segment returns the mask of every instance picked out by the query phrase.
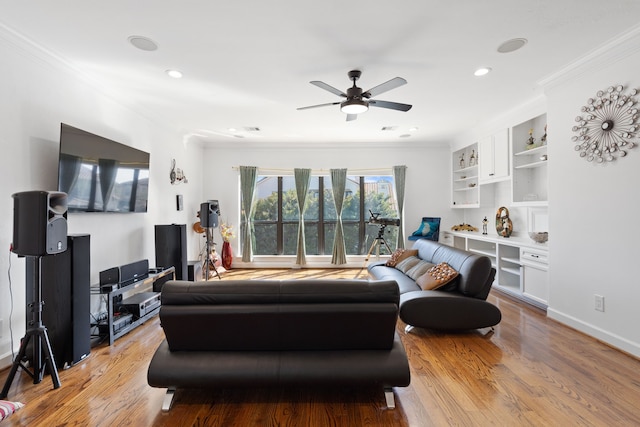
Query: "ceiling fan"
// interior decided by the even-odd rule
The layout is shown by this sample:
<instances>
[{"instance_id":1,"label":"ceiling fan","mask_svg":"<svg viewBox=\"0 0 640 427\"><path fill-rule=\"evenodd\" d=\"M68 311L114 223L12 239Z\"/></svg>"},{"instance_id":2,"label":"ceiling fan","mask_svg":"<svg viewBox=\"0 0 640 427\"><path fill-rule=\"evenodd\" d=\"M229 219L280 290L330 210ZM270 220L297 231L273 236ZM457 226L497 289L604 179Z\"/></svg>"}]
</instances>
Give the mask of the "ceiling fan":
<instances>
[{"instance_id":1,"label":"ceiling fan","mask_svg":"<svg viewBox=\"0 0 640 427\"><path fill-rule=\"evenodd\" d=\"M347 121L357 120L357 114L366 112L370 106L374 107L391 109L405 112L411 109L412 105L393 102L369 99L370 98L408 83L404 78L396 77L386 82L365 91L356 86L356 81L361 77L361 70L353 70L348 73L349 78L353 81L353 86L347 89L346 94L338 89L321 81L311 81L310 83L318 87L346 99L347 100L304 107L296 108L302 110L339 104L341 111L347 114Z\"/></svg>"}]
</instances>

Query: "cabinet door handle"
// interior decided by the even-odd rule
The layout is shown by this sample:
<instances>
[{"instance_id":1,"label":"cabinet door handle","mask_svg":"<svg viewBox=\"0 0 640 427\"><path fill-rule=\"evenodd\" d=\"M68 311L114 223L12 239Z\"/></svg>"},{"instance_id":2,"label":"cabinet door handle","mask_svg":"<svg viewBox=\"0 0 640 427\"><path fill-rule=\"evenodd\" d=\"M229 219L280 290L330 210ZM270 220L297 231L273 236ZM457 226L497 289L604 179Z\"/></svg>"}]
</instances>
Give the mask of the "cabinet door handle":
<instances>
[{"instance_id":1,"label":"cabinet door handle","mask_svg":"<svg viewBox=\"0 0 640 427\"><path fill-rule=\"evenodd\" d=\"M490 173L489 176L494 176L494 173Z\"/></svg>"},{"instance_id":2,"label":"cabinet door handle","mask_svg":"<svg viewBox=\"0 0 640 427\"><path fill-rule=\"evenodd\" d=\"M531 254L531 257L534 258L539 258L539 256L534 254Z\"/></svg>"}]
</instances>

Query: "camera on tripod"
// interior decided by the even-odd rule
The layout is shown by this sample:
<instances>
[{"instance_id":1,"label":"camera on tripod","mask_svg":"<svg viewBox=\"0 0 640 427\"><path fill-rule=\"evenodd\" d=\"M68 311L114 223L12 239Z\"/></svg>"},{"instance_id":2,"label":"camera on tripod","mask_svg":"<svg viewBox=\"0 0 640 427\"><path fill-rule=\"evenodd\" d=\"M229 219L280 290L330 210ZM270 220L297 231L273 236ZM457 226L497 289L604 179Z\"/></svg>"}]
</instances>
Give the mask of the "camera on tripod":
<instances>
[{"instance_id":1,"label":"camera on tripod","mask_svg":"<svg viewBox=\"0 0 640 427\"><path fill-rule=\"evenodd\" d=\"M387 226L390 225L395 226L399 226L400 224L400 219L396 218L381 218L379 217L380 213L375 213L370 210L369 209L370 215L369 224L375 224L383 226Z\"/></svg>"}]
</instances>

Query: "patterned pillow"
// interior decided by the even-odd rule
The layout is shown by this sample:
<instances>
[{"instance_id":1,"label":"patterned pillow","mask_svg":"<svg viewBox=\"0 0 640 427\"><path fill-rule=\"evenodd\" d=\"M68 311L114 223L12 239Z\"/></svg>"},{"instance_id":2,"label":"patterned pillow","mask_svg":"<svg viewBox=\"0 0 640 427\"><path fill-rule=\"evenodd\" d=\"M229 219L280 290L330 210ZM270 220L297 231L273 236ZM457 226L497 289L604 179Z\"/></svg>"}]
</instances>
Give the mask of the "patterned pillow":
<instances>
[{"instance_id":1,"label":"patterned pillow","mask_svg":"<svg viewBox=\"0 0 640 427\"><path fill-rule=\"evenodd\" d=\"M412 236L416 236L428 239L432 239L435 233L439 231L439 223L427 221L423 221L418 229L412 233Z\"/></svg>"},{"instance_id":2,"label":"patterned pillow","mask_svg":"<svg viewBox=\"0 0 640 427\"><path fill-rule=\"evenodd\" d=\"M20 402L12 402L8 401L0 400L0 422L6 418L13 413L24 406L24 404Z\"/></svg>"},{"instance_id":3,"label":"patterned pillow","mask_svg":"<svg viewBox=\"0 0 640 427\"><path fill-rule=\"evenodd\" d=\"M396 249L385 264L386 266L395 267L398 263L407 258L411 256L415 256L418 254L418 250L413 249L409 250L405 249Z\"/></svg>"},{"instance_id":4,"label":"patterned pillow","mask_svg":"<svg viewBox=\"0 0 640 427\"><path fill-rule=\"evenodd\" d=\"M416 283L424 290L435 290L453 281L459 274L456 270L446 263L443 262L431 268L424 274L416 279Z\"/></svg>"}]
</instances>

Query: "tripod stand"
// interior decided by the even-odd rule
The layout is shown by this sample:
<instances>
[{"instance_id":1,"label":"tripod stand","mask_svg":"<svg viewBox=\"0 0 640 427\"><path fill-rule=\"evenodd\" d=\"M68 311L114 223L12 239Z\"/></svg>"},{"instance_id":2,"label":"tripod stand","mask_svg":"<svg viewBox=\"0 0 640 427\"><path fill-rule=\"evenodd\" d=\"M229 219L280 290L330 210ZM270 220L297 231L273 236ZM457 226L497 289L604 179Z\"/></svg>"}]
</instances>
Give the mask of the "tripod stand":
<instances>
[{"instance_id":1,"label":"tripod stand","mask_svg":"<svg viewBox=\"0 0 640 427\"><path fill-rule=\"evenodd\" d=\"M212 268L219 280L221 280L221 277L215 265L215 260L211 256L211 251L215 245L213 241L212 232L212 228L208 226L205 230L205 236L206 240L205 249L206 252L204 257L203 266L203 272L205 275L205 280L209 280L209 273Z\"/></svg>"},{"instance_id":2,"label":"tripod stand","mask_svg":"<svg viewBox=\"0 0 640 427\"><path fill-rule=\"evenodd\" d=\"M21 340L20 348L17 356L14 361L11 369L1 393L0 398L6 398L12 382L19 367L20 367L33 378L33 383L37 384L42 381L46 366L51 376L54 389L58 389L61 385L46 327L42 321L42 309L44 304L42 300L42 292L40 274L41 260L41 256L36 256L33 265L33 283L29 284L34 288L34 302L28 304L32 314L32 319L28 324L25 336ZM29 370L28 366L23 362L29 342L33 339L33 372ZM44 362L42 359L44 350Z\"/></svg>"},{"instance_id":3,"label":"tripod stand","mask_svg":"<svg viewBox=\"0 0 640 427\"><path fill-rule=\"evenodd\" d=\"M365 262L369 261L371 255L375 247L376 251L376 259L379 259L380 251L380 246L382 243L386 247L390 254L392 253L391 249L384 237L384 234L387 224L383 223L379 225L378 234L372 243L372 244L365 259Z\"/></svg>"}]
</instances>

